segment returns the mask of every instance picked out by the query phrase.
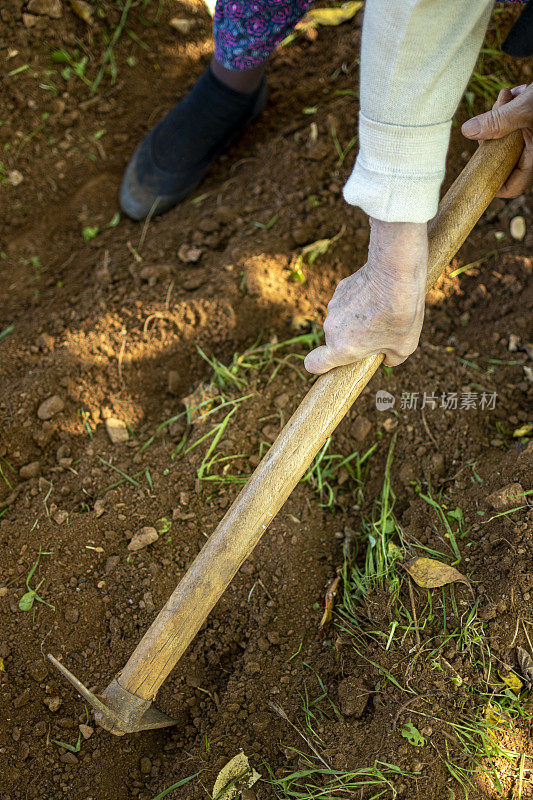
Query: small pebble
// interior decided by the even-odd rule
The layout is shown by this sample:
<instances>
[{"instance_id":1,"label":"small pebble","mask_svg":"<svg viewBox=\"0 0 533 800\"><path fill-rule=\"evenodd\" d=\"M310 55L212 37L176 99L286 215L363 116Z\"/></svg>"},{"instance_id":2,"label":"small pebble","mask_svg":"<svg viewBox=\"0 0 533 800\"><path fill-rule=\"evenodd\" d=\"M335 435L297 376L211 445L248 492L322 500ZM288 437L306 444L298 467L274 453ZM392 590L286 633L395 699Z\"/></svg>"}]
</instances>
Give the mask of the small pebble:
<instances>
[{"instance_id":1,"label":"small pebble","mask_svg":"<svg viewBox=\"0 0 533 800\"><path fill-rule=\"evenodd\" d=\"M74 753L66 751L61 755L59 760L63 763L69 765L78 765L78 759Z\"/></svg>"},{"instance_id":2,"label":"small pebble","mask_svg":"<svg viewBox=\"0 0 533 800\"><path fill-rule=\"evenodd\" d=\"M180 391L181 383L181 378L180 373L174 370L170 370L168 374L168 392L173 395L177 395Z\"/></svg>"},{"instance_id":3,"label":"small pebble","mask_svg":"<svg viewBox=\"0 0 533 800\"><path fill-rule=\"evenodd\" d=\"M112 444L119 444L128 441L129 437L129 433L126 424L121 420L114 418L109 418L105 420L105 427Z\"/></svg>"},{"instance_id":4,"label":"small pebble","mask_svg":"<svg viewBox=\"0 0 533 800\"><path fill-rule=\"evenodd\" d=\"M94 728L86 724L80 724L79 727L80 732L82 735L83 739L87 740L88 739L92 736L94 732Z\"/></svg>"},{"instance_id":5,"label":"small pebble","mask_svg":"<svg viewBox=\"0 0 533 800\"><path fill-rule=\"evenodd\" d=\"M511 352L515 352L519 349L518 348L520 342L520 338L518 335L514 334L510 334L509 336L508 349Z\"/></svg>"},{"instance_id":6,"label":"small pebble","mask_svg":"<svg viewBox=\"0 0 533 800\"><path fill-rule=\"evenodd\" d=\"M43 402L38 408L37 415L41 420L48 420L64 409L64 401L58 395L54 395Z\"/></svg>"},{"instance_id":7,"label":"small pebble","mask_svg":"<svg viewBox=\"0 0 533 800\"><path fill-rule=\"evenodd\" d=\"M182 262L187 263L197 263L202 255L202 250L197 247L185 244L183 244L178 251L178 256Z\"/></svg>"},{"instance_id":8,"label":"small pebble","mask_svg":"<svg viewBox=\"0 0 533 800\"><path fill-rule=\"evenodd\" d=\"M21 467L19 471L19 475L21 479L26 480L38 477L41 471L41 466L39 461L35 461L27 464Z\"/></svg>"},{"instance_id":9,"label":"small pebble","mask_svg":"<svg viewBox=\"0 0 533 800\"><path fill-rule=\"evenodd\" d=\"M510 224L510 233L512 238L518 241L522 241L526 234L527 229L525 220L523 216L517 216L512 218Z\"/></svg>"},{"instance_id":10,"label":"small pebble","mask_svg":"<svg viewBox=\"0 0 533 800\"><path fill-rule=\"evenodd\" d=\"M193 26L193 22L187 19L183 18L178 18L176 17L171 19L169 23L171 27L180 33L185 35L188 34Z\"/></svg>"},{"instance_id":11,"label":"small pebble","mask_svg":"<svg viewBox=\"0 0 533 800\"><path fill-rule=\"evenodd\" d=\"M30 0L27 7L29 12L39 15L44 15L54 19L58 19L62 17L63 13L61 0Z\"/></svg>"},{"instance_id":12,"label":"small pebble","mask_svg":"<svg viewBox=\"0 0 533 800\"><path fill-rule=\"evenodd\" d=\"M137 551L151 544L157 540L159 536L155 528L151 527L145 527L133 536L128 545L128 550L133 551Z\"/></svg>"},{"instance_id":13,"label":"small pebble","mask_svg":"<svg viewBox=\"0 0 533 800\"><path fill-rule=\"evenodd\" d=\"M512 483L490 494L487 498L487 503L495 510L499 511L516 507L526 504L526 498L524 494L524 489L520 483Z\"/></svg>"},{"instance_id":14,"label":"small pebble","mask_svg":"<svg viewBox=\"0 0 533 800\"><path fill-rule=\"evenodd\" d=\"M105 503L103 499L97 499L94 504L94 508L95 516L98 518L102 516L105 512Z\"/></svg>"},{"instance_id":15,"label":"small pebble","mask_svg":"<svg viewBox=\"0 0 533 800\"><path fill-rule=\"evenodd\" d=\"M21 184L24 178L21 172L17 170L12 170L7 174L7 179L10 185L16 187Z\"/></svg>"}]
</instances>

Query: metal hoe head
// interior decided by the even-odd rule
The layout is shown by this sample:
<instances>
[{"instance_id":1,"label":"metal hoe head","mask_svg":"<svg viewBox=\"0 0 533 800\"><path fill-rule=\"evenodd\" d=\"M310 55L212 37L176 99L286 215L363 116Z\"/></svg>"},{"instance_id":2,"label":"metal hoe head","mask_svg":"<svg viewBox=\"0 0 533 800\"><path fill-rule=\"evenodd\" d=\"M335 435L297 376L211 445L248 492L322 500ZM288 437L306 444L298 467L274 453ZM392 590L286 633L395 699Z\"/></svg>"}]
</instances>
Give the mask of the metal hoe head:
<instances>
[{"instance_id":1,"label":"metal hoe head","mask_svg":"<svg viewBox=\"0 0 533 800\"><path fill-rule=\"evenodd\" d=\"M179 722L153 706L151 701L140 698L121 687L115 678L100 696L95 695L88 689L64 666L49 653L48 658L61 673L93 708L96 722L107 731L120 736L128 733L168 727L178 724Z\"/></svg>"}]
</instances>

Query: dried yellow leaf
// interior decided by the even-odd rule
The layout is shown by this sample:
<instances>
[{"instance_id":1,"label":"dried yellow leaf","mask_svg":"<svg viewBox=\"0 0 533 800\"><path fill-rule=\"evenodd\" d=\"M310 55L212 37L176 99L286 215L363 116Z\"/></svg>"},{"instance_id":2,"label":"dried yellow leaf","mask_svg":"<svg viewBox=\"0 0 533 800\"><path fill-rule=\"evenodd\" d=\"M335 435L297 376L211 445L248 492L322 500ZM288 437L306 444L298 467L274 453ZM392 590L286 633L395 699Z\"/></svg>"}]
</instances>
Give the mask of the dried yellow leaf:
<instances>
[{"instance_id":1,"label":"dried yellow leaf","mask_svg":"<svg viewBox=\"0 0 533 800\"><path fill-rule=\"evenodd\" d=\"M233 800L241 795L242 789L249 788L255 784L261 776L250 766L248 758L242 751L231 759L222 769L217 776L213 789L212 796L213 800Z\"/></svg>"},{"instance_id":2,"label":"dried yellow leaf","mask_svg":"<svg viewBox=\"0 0 533 800\"><path fill-rule=\"evenodd\" d=\"M408 573L418 585L424 588L434 588L455 582L461 582L470 587L470 583L466 577L453 567L437 560L424 557L414 557L403 565Z\"/></svg>"},{"instance_id":3,"label":"dried yellow leaf","mask_svg":"<svg viewBox=\"0 0 533 800\"><path fill-rule=\"evenodd\" d=\"M519 694L523 687L523 683L517 675L511 672L504 673L498 669L498 673L502 681L517 695Z\"/></svg>"},{"instance_id":4,"label":"dried yellow leaf","mask_svg":"<svg viewBox=\"0 0 533 800\"><path fill-rule=\"evenodd\" d=\"M485 710L485 721L490 725L498 725L502 724L506 722L505 718L492 706L488 704Z\"/></svg>"},{"instance_id":5,"label":"dried yellow leaf","mask_svg":"<svg viewBox=\"0 0 533 800\"><path fill-rule=\"evenodd\" d=\"M533 433L533 424L526 424L518 428L513 431L513 438L530 437Z\"/></svg>"},{"instance_id":6,"label":"dried yellow leaf","mask_svg":"<svg viewBox=\"0 0 533 800\"><path fill-rule=\"evenodd\" d=\"M327 8L313 9L309 11L304 22L311 20L317 25L328 26L337 26L352 19L364 4L359 0L353 0L355 1L345 3L341 6L336 8Z\"/></svg>"},{"instance_id":7,"label":"dried yellow leaf","mask_svg":"<svg viewBox=\"0 0 533 800\"><path fill-rule=\"evenodd\" d=\"M338 575L331 583L326 591L325 600L325 609L319 626L320 630L330 623L332 619L334 604L338 588L341 579Z\"/></svg>"}]
</instances>

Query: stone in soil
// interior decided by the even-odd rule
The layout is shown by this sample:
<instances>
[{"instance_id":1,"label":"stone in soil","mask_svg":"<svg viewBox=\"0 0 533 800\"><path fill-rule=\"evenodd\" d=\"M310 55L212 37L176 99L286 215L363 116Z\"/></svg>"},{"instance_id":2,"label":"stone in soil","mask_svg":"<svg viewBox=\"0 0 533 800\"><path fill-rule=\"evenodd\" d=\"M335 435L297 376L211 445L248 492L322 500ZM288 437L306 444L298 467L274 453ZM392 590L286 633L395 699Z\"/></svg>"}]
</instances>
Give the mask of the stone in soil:
<instances>
[{"instance_id":1,"label":"stone in soil","mask_svg":"<svg viewBox=\"0 0 533 800\"><path fill-rule=\"evenodd\" d=\"M526 500L523 487L520 483L512 483L490 494L487 498L487 503L495 510L500 511L520 506L525 504Z\"/></svg>"},{"instance_id":2,"label":"stone in soil","mask_svg":"<svg viewBox=\"0 0 533 800\"><path fill-rule=\"evenodd\" d=\"M94 732L94 728L88 725L84 724L80 724L79 727L80 732L82 735L83 739L87 740L88 739L92 736Z\"/></svg>"},{"instance_id":3,"label":"stone in soil","mask_svg":"<svg viewBox=\"0 0 533 800\"><path fill-rule=\"evenodd\" d=\"M27 8L29 12L39 15L47 16L53 19L60 19L63 14L61 0L29 0Z\"/></svg>"},{"instance_id":4,"label":"stone in soil","mask_svg":"<svg viewBox=\"0 0 533 800\"><path fill-rule=\"evenodd\" d=\"M19 475L21 479L26 480L40 476L41 466L39 461L35 461L27 464L21 467L19 471Z\"/></svg>"},{"instance_id":5,"label":"stone in soil","mask_svg":"<svg viewBox=\"0 0 533 800\"><path fill-rule=\"evenodd\" d=\"M178 258L185 263L194 263L198 262L202 254L202 250L197 247L184 244L179 248L178 253Z\"/></svg>"},{"instance_id":6,"label":"stone in soil","mask_svg":"<svg viewBox=\"0 0 533 800\"><path fill-rule=\"evenodd\" d=\"M181 380L180 373L174 370L170 370L168 374L168 392L173 395L179 394L181 386Z\"/></svg>"},{"instance_id":7,"label":"stone in soil","mask_svg":"<svg viewBox=\"0 0 533 800\"><path fill-rule=\"evenodd\" d=\"M78 764L78 759L74 753L66 751L62 754L59 759L62 763L73 766Z\"/></svg>"},{"instance_id":8,"label":"stone in soil","mask_svg":"<svg viewBox=\"0 0 533 800\"><path fill-rule=\"evenodd\" d=\"M126 424L121 420L114 418L109 418L105 420L106 430L110 440L115 445L128 441L129 437L129 433Z\"/></svg>"},{"instance_id":9,"label":"stone in soil","mask_svg":"<svg viewBox=\"0 0 533 800\"><path fill-rule=\"evenodd\" d=\"M372 423L365 417L360 415L356 417L351 426L351 431L355 439L359 442L363 442L370 432L372 428Z\"/></svg>"},{"instance_id":10,"label":"stone in soil","mask_svg":"<svg viewBox=\"0 0 533 800\"><path fill-rule=\"evenodd\" d=\"M159 536L155 528L151 527L145 527L133 536L128 545L128 550L133 551L137 551L151 544L157 540Z\"/></svg>"},{"instance_id":11,"label":"stone in soil","mask_svg":"<svg viewBox=\"0 0 533 800\"><path fill-rule=\"evenodd\" d=\"M105 503L103 499L97 499L94 504L94 508L95 516L98 518L102 516L105 512Z\"/></svg>"},{"instance_id":12,"label":"stone in soil","mask_svg":"<svg viewBox=\"0 0 533 800\"><path fill-rule=\"evenodd\" d=\"M55 415L64 409L64 401L57 395L48 398L42 402L38 409L37 416L43 421L51 419Z\"/></svg>"}]
</instances>

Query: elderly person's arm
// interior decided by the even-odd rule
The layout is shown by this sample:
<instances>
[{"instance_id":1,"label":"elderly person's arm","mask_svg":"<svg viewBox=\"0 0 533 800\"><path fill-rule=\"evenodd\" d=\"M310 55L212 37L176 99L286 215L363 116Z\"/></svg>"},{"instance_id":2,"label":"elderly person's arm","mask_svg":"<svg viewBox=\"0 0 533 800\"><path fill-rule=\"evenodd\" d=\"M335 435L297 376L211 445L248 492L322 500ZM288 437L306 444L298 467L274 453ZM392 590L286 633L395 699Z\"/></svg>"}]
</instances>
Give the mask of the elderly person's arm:
<instances>
[{"instance_id":1,"label":"elderly person's arm","mask_svg":"<svg viewBox=\"0 0 533 800\"><path fill-rule=\"evenodd\" d=\"M452 120L478 56L493 4L492 0L367 0L363 25L360 88L359 151L355 166L343 192L348 204L360 206L372 219L368 260L362 269L339 284L330 303L325 327L326 343L306 356L306 369L317 374L382 351L389 365L399 364L416 349L422 325L427 271L427 221L436 214Z\"/></svg>"}]
</instances>

